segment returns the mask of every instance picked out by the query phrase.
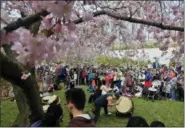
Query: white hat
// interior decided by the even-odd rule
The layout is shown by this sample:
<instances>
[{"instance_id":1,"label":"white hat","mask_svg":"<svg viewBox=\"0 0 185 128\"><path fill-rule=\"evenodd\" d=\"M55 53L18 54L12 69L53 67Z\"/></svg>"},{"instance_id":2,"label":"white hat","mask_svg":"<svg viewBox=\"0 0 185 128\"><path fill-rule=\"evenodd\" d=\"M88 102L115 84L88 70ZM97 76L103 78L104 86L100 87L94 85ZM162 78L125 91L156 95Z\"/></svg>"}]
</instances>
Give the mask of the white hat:
<instances>
[{"instance_id":1,"label":"white hat","mask_svg":"<svg viewBox=\"0 0 185 128\"><path fill-rule=\"evenodd\" d=\"M50 104L57 100L58 100L57 104L60 104L60 98L58 96L54 95L50 97L48 101L48 104Z\"/></svg>"},{"instance_id":2,"label":"white hat","mask_svg":"<svg viewBox=\"0 0 185 128\"><path fill-rule=\"evenodd\" d=\"M52 96L46 96L42 98L42 101L46 102L47 104L51 104L57 100L57 104L60 104L60 98L58 96L54 95Z\"/></svg>"},{"instance_id":3,"label":"white hat","mask_svg":"<svg viewBox=\"0 0 185 128\"><path fill-rule=\"evenodd\" d=\"M47 112L48 109L50 105L44 105L43 107L43 111L46 112Z\"/></svg>"}]
</instances>

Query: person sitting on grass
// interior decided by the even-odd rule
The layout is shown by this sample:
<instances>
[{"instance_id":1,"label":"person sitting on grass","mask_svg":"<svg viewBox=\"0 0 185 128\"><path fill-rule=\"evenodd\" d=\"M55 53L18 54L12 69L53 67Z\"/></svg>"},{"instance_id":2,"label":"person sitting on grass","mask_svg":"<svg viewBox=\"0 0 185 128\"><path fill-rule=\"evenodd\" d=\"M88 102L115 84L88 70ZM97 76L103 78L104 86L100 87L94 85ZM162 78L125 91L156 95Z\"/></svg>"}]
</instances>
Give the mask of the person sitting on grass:
<instances>
[{"instance_id":1,"label":"person sitting on grass","mask_svg":"<svg viewBox=\"0 0 185 128\"><path fill-rule=\"evenodd\" d=\"M79 88L74 88L70 90L67 90L65 94L65 95L67 103L66 105L71 116L71 119L68 125L70 127L95 127L95 124L93 120L88 114L84 114L83 111L85 106L86 98L85 94L83 90Z\"/></svg>"},{"instance_id":2,"label":"person sitting on grass","mask_svg":"<svg viewBox=\"0 0 185 128\"><path fill-rule=\"evenodd\" d=\"M144 118L139 116L134 116L130 118L128 122L126 127L149 127L149 126Z\"/></svg>"},{"instance_id":3,"label":"person sitting on grass","mask_svg":"<svg viewBox=\"0 0 185 128\"><path fill-rule=\"evenodd\" d=\"M150 125L150 127L165 127L165 124L160 121L153 121Z\"/></svg>"},{"instance_id":4,"label":"person sitting on grass","mask_svg":"<svg viewBox=\"0 0 185 128\"><path fill-rule=\"evenodd\" d=\"M114 99L118 99L119 97L120 96L116 97L112 94L105 94L103 95L102 95L95 100L95 110L93 110L93 112L95 115L95 122L97 122L100 115L101 108L104 107L105 116L106 115L111 115L110 111L109 113L108 111L108 107L111 107L119 104L120 100L119 99L116 103L112 103L112 102Z\"/></svg>"}]
</instances>

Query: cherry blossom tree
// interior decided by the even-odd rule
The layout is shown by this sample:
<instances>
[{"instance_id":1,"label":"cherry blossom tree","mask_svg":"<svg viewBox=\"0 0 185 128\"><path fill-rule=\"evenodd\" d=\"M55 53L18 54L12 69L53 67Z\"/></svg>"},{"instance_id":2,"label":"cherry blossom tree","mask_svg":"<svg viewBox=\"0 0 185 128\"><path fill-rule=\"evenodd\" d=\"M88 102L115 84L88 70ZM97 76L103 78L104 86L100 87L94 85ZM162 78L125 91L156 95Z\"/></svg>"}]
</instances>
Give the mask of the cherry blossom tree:
<instances>
[{"instance_id":1,"label":"cherry blossom tree","mask_svg":"<svg viewBox=\"0 0 185 128\"><path fill-rule=\"evenodd\" d=\"M1 60L0 60L2 69L1 74L3 78L12 82L16 87L20 87L26 99L24 103L28 105L30 110L31 115L30 122L44 118L36 81L34 74L34 66L40 63L44 60L51 62L66 58L68 61L77 59L78 61L85 62L98 56L103 53L106 54L110 46L116 41L126 44L133 43L138 46L140 46L146 42L147 35L161 45L160 50L166 51L171 42L176 42L180 47L174 52L176 61L182 57L184 50L184 31L183 22L184 12L183 7L184 1L117 1L97 1L93 0L73 1L65 1L5 1L1 2L1 19L2 23L1 34L1 42L0 47L3 48L6 54L0 53ZM22 120L16 125L23 126L29 125ZM133 56L136 52L130 51L127 56ZM31 72L30 76L25 77L25 72ZM30 116L22 114L26 119ZM8 51L11 51L11 56ZM19 102L18 105L21 109ZM17 118L20 119L21 115ZM12 72L8 72L9 69Z\"/></svg>"}]
</instances>

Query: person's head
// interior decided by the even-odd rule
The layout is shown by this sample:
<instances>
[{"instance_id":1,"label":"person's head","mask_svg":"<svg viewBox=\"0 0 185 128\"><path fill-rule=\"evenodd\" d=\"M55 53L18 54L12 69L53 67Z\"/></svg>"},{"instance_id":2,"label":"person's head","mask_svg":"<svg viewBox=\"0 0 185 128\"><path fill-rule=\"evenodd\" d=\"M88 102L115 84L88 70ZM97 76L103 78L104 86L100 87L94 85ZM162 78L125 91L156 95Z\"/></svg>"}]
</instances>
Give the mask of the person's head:
<instances>
[{"instance_id":1,"label":"person's head","mask_svg":"<svg viewBox=\"0 0 185 128\"><path fill-rule=\"evenodd\" d=\"M126 127L149 127L149 126L144 118L143 118L139 116L134 116L130 118L128 122Z\"/></svg>"},{"instance_id":2,"label":"person's head","mask_svg":"<svg viewBox=\"0 0 185 128\"><path fill-rule=\"evenodd\" d=\"M70 90L67 90L65 94L65 95L67 103L66 106L67 104L68 111L72 114L73 114L78 111L83 111L83 110L85 106L86 98L85 94L83 90L79 88L74 88Z\"/></svg>"},{"instance_id":3,"label":"person's head","mask_svg":"<svg viewBox=\"0 0 185 128\"><path fill-rule=\"evenodd\" d=\"M119 93L114 93L113 98L113 99L118 100L120 97Z\"/></svg>"},{"instance_id":4,"label":"person's head","mask_svg":"<svg viewBox=\"0 0 185 128\"><path fill-rule=\"evenodd\" d=\"M160 73L159 69L156 69L156 73Z\"/></svg>"},{"instance_id":5,"label":"person's head","mask_svg":"<svg viewBox=\"0 0 185 128\"><path fill-rule=\"evenodd\" d=\"M160 121L153 121L150 125L150 127L165 127L165 124Z\"/></svg>"}]
</instances>

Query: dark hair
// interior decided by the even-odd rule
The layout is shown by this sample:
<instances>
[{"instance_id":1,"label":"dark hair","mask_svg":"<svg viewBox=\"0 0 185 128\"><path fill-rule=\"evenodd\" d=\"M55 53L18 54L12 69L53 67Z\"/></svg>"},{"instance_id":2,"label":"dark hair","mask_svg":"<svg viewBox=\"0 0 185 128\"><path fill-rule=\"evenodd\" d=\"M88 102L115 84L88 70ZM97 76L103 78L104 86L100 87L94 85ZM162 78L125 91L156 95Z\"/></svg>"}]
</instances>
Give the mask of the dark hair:
<instances>
[{"instance_id":1,"label":"dark hair","mask_svg":"<svg viewBox=\"0 0 185 128\"><path fill-rule=\"evenodd\" d=\"M102 80L102 84L105 85L106 84L105 80Z\"/></svg>"},{"instance_id":2,"label":"dark hair","mask_svg":"<svg viewBox=\"0 0 185 128\"><path fill-rule=\"evenodd\" d=\"M139 116L134 116L130 118L128 122L126 127L149 127L149 126L144 118L143 118Z\"/></svg>"},{"instance_id":3,"label":"dark hair","mask_svg":"<svg viewBox=\"0 0 185 128\"><path fill-rule=\"evenodd\" d=\"M59 127L59 120L62 115L63 117L63 111L60 105L55 104L51 104L48 109L46 115L45 113L45 117L43 121L43 125L47 127Z\"/></svg>"},{"instance_id":4,"label":"dark hair","mask_svg":"<svg viewBox=\"0 0 185 128\"><path fill-rule=\"evenodd\" d=\"M71 102L76 108L76 109L81 110L83 110L85 106L86 98L85 94L83 90L79 88L73 88L73 89L66 91L65 95L66 97L67 103Z\"/></svg>"},{"instance_id":5,"label":"dark hair","mask_svg":"<svg viewBox=\"0 0 185 128\"><path fill-rule=\"evenodd\" d=\"M100 88L102 84L102 81L98 79L98 84L97 88L101 89Z\"/></svg>"},{"instance_id":6,"label":"dark hair","mask_svg":"<svg viewBox=\"0 0 185 128\"><path fill-rule=\"evenodd\" d=\"M150 125L150 127L165 127L165 124L160 121L153 121Z\"/></svg>"},{"instance_id":7,"label":"dark hair","mask_svg":"<svg viewBox=\"0 0 185 128\"><path fill-rule=\"evenodd\" d=\"M119 93L115 93L116 100L117 99L121 98L120 97Z\"/></svg>"}]
</instances>

